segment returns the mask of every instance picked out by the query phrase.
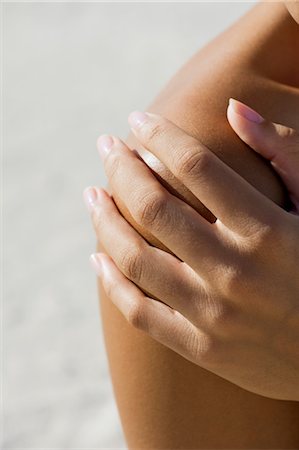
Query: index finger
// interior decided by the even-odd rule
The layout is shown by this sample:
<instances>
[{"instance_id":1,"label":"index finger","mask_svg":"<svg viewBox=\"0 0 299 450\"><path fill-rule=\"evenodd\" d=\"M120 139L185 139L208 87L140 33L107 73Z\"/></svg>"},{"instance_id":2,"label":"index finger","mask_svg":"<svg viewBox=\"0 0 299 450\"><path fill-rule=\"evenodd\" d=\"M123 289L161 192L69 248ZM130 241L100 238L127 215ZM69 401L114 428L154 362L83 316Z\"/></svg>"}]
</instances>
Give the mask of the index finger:
<instances>
[{"instance_id":1,"label":"index finger","mask_svg":"<svg viewBox=\"0 0 299 450\"><path fill-rule=\"evenodd\" d=\"M176 178L180 180L225 226L241 234L247 234L251 228L256 229L256 224L262 222L269 221L269 213L277 209L278 207L222 161L201 142L186 133L172 122L156 114L148 113L132 112L129 117L129 123L135 135L143 145L166 165Z\"/></svg>"}]
</instances>

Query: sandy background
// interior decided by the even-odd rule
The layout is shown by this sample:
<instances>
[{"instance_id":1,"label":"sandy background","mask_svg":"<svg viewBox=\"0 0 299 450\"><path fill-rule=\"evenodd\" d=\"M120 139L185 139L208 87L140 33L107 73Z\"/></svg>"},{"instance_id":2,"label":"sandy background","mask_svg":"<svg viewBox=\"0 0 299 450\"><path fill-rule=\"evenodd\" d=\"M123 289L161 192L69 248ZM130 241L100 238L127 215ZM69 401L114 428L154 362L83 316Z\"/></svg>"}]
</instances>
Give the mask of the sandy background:
<instances>
[{"instance_id":1,"label":"sandy background","mask_svg":"<svg viewBox=\"0 0 299 450\"><path fill-rule=\"evenodd\" d=\"M173 73L200 47L251 7L253 3L50 3L8 3L2 4L4 100L3 104L4 158L4 264L3 347L2 387L4 398L4 427L3 448L61 449L126 448L113 395L98 309L95 277L89 266L88 257L94 249L95 241L90 222L82 200L82 188L91 184L105 185L105 178L95 147L96 137L102 133L114 133L122 137L128 134L127 115L133 109L144 109Z\"/></svg>"}]
</instances>

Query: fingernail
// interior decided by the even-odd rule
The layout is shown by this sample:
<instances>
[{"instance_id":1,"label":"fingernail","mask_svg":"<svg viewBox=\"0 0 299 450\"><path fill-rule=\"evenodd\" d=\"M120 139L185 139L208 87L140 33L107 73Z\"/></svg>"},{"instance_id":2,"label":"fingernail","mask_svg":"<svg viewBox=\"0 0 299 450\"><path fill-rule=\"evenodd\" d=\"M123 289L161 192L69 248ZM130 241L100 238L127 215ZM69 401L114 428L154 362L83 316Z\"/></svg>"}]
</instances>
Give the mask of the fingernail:
<instances>
[{"instance_id":1,"label":"fingernail","mask_svg":"<svg viewBox=\"0 0 299 450\"><path fill-rule=\"evenodd\" d=\"M232 98L230 98L229 101L229 105L233 110L236 113L248 120L255 123L260 123L264 121L265 119L253 109L243 103Z\"/></svg>"},{"instance_id":2,"label":"fingernail","mask_svg":"<svg viewBox=\"0 0 299 450\"><path fill-rule=\"evenodd\" d=\"M91 264L92 267L98 276L102 276L103 274L103 267L102 263L101 258L98 254L94 253L95 254L91 254L89 260Z\"/></svg>"},{"instance_id":3,"label":"fingernail","mask_svg":"<svg viewBox=\"0 0 299 450\"><path fill-rule=\"evenodd\" d=\"M92 210L98 201L98 197L97 190L93 187L88 187L84 190L83 195L83 197L87 208L90 212Z\"/></svg>"},{"instance_id":4,"label":"fingernail","mask_svg":"<svg viewBox=\"0 0 299 450\"><path fill-rule=\"evenodd\" d=\"M113 139L111 136L107 135L103 135L99 137L97 141L97 147L100 155L103 160L104 160L111 149L113 145Z\"/></svg>"},{"instance_id":5,"label":"fingernail","mask_svg":"<svg viewBox=\"0 0 299 450\"><path fill-rule=\"evenodd\" d=\"M148 118L147 114L142 112L137 111L133 111L128 117L128 121L130 126L134 129L136 129L142 126L148 119Z\"/></svg>"}]
</instances>

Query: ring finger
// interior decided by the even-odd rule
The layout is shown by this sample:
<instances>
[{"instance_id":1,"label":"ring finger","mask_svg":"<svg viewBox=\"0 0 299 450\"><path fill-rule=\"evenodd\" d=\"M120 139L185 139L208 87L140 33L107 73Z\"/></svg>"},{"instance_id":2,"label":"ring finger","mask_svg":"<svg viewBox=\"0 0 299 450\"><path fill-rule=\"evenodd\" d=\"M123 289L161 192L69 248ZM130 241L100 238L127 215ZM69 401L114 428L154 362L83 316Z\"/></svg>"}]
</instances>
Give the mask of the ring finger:
<instances>
[{"instance_id":1,"label":"ring finger","mask_svg":"<svg viewBox=\"0 0 299 450\"><path fill-rule=\"evenodd\" d=\"M165 303L182 314L189 320L194 323L194 318L200 317L204 319L204 313L207 309L208 298L202 280L188 265L163 250L150 246L119 213L112 199L104 190L96 188L87 188L84 195L90 210L95 231L98 238L107 252L112 258L123 274L141 288L150 296ZM89 201L92 195L93 200Z\"/></svg>"}]
</instances>

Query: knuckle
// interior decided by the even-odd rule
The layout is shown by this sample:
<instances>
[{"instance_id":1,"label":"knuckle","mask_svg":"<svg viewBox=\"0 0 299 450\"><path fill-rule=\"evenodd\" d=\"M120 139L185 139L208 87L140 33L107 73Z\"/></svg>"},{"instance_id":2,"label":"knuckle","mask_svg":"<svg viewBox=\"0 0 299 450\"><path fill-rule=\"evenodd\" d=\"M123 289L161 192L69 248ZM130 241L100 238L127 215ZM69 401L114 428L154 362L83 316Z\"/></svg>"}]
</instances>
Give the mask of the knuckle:
<instances>
[{"instance_id":1,"label":"knuckle","mask_svg":"<svg viewBox=\"0 0 299 450\"><path fill-rule=\"evenodd\" d=\"M250 254L258 255L262 255L264 252L268 252L274 250L274 246L276 249L280 248L280 244L282 244L283 236L285 233L280 214L273 215L268 221L260 225L258 230L250 236L248 245Z\"/></svg>"},{"instance_id":2,"label":"knuckle","mask_svg":"<svg viewBox=\"0 0 299 450\"><path fill-rule=\"evenodd\" d=\"M245 258L243 261L244 262L238 261L238 264L227 267L223 270L221 276L219 276L219 288L221 293L228 298L232 298L239 294L243 285L246 284L247 277L247 273L244 267L245 262ZM226 315L226 320L228 320L229 313L228 306L222 312L220 307L219 315L223 314L223 320ZM230 313L232 314L232 310Z\"/></svg>"},{"instance_id":3,"label":"knuckle","mask_svg":"<svg viewBox=\"0 0 299 450\"><path fill-rule=\"evenodd\" d=\"M234 318L234 311L232 306L227 303L223 302L223 303L218 302L209 312L208 322L209 328L217 333L222 333L233 328Z\"/></svg>"},{"instance_id":4,"label":"knuckle","mask_svg":"<svg viewBox=\"0 0 299 450\"><path fill-rule=\"evenodd\" d=\"M143 260L143 250L138 246L133 246L133 247L125 249L119 258L119 265L120 269L126 277L136 282L140 281L142 276L144 263Z\"/></svg>"},{"instance_id":5,"label":"knuckle","mask_svg":"<svg viewBox=\"0 0 299 450\"><path fill-rule=\"evenodd\" d=\"M239 289L240 285L240 280L242 279L243 275L243 274L240 269L238 270L233 270L227 271L224 277L224 284L226 292L231 293L235 292Z\"/></svg>"},{"instance_id":6,"label":"knuckle","mask_svg":"<svg viewBox=\"0 0 299 450\"><path fill-rule=\"evenodd\" d=\"M294 142L298 143L299 137L298 131L294 129L280 124L276 124L279 136L283 139L284 142L288 141L294 143Z\"/></svg>"},{"instance_id":7,"label":"knuckle","mask_svg":"<svg viewBox=\"0 0 299 450\"><path fill-rule=\"evenodd\" d=\"M168 199L166 195L162 192L151 192L146 195L140 200L135 203L135 212L134 217L137 222L144 227L148 227L152 226L156 222L161 222L165 214Z\"/></svg>"},{"instance_id":8,"label":"knuckle","mask_svg":"<svg viewBox=\"0 0 299 450\"><path fill-rule=\"evenodd\" d=\"M281 211L272 222L271 225L267 226L261 233L255 245L255 254L264 255L267 259L271 256L280 258L282 254L288 254L294 247L294 238L293 229L289 220L291 215L282 209Z\"/></svg>"},{"instance_id":9,"label":"knuckle","mask_svg":"<svg viewBox=\"0 0 299 450\"><path fill-rule=\"evenodd\" d=\"M141 303L137 301L133 301L131 305L127 314L127 319L128 323L132 325L134 328L146 330L146 316L144 307L142 307Z\"/></svg>"},{"instance_id":10,"label":"knuckle","mask_svg":"<svg viewBox=\"0 0 299 450\"><path fill-rule=\"evenodd\" d=\"M99 208L95 207L94 207L91 212L91 218L93 226L97 234L101 234L101 230L105 222L104 215L100 213Z\"/></svg>"},{"instance_id":11,"label":"knuckle","mask_svg":"<svg viewBox=\"0 0 299 450\"><path fill-rule=\"evenodd\" d=\"M210 164L211 164L212 158L209 152L201 150L194 148L190 148L182 152L181 155L176 159L175 163L175 167L176 175L180 178L185 177L189 177L193 175L197 176L197 177L201 174L206 173Z\"/></svg>"},{"instance_id":12,"label":"knuckle","mask_svg":"<svg viewBox=\"0 0 299 450\"><path fill-rule=\"evenodd\" d=\"M219 340L216 337L206 334L200 338L198 342L196 355L197 363L199 362L200 365L211 368L216 367L219 363L221 352L221 348Z\"/></svg>"},{"instance_id":13,"label":"knuckle","mask_svg":"<svg viewBox=\"0 0 299 450\"><path fill-rule=\"evenodd\" d=\"M145 133L145 137L148 142L159 140L162 138L165 133L165 128L166 130L165 124L164 124L162 119L160 119L159 122L155 123L150 126L146 127L144 133Z\"/></svg>"},{"instance_id":14,"label":"knuckle","mask_svg":"<svg viewBox=\"0 0 299 450\"><path fill-rule=\"evenodd\" d=\"M104 285L105 292L107 296L110 300L113 300L115 291L115 287L114 283L110 280L108 281L105 277L103 280L102 278L103 287Z\"/></svg>"},{"instance_id":15,"label":"knuckle","mask_svg":"<svg viewBox=\"0 0 299 450\"><path fill-rule=\"evenodd\" d=\"M273 245L273 242L277 241L278 242L280 241L281 235L281 230L278 222L274 220L270 223L272 224L267 224L266 226L262 227L259 236L258 241L261 246L269 245Z\"/></svg>"},{"instance_id":16,"label":"knuckle","mask_svg":"<svg viewBox=\"0 0 299 450\"><path fill-rule=\"evenodd\" d=\"M298 153L299 137L299 133L295 129L287 127L283 125L279 124L274 124L278 137L273 143L273 147L278 149L279 153L274 157L273 161L279 164L280 162L285 160L287 154L289 158L292 154L297 155Z\"/></svg>"},{"instance_id":17,"label":"knuckle","mask_svg":"<svg viewBox=\"0 0 299 450\"><path fill-rule=\"evenodd\" d=\"M117 173L119 169L120 164L120 160L119 155L115 152L109 152L106 158L105 163L105 167L109 177L110 178L112 179Z\"/></svg>"}]
</instances>

